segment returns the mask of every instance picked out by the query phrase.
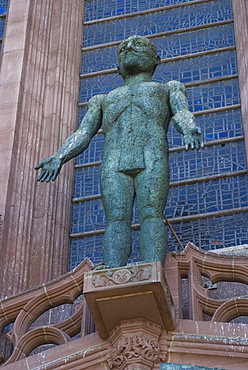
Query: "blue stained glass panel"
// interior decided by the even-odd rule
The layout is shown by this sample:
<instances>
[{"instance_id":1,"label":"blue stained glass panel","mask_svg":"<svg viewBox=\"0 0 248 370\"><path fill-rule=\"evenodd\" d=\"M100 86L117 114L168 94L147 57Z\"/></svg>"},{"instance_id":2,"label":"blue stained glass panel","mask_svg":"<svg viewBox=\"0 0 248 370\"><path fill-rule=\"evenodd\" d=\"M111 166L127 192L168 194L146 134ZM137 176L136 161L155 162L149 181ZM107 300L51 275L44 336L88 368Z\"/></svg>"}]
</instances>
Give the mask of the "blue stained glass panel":
<instances>
[{"instance_id":1,"label":"blue stained glass panel","mask_svg":"<svg viewBox=\"0 0 248 370\"><path fill-rule=\"evenodd\" d=\"M87 106L82 106L84 107L79 107L78 110L78 126L79 126L87 110Z\"/></svg>"},{"instance_id":2,"label":"blue stained glass panel","mask_svg":"<svg viewBox=\"0 0 248 370\"><path fill-rule=\"evenodd\" d=\"M114 46L112 47L108 47L96 50L88 51L83 52L83 56L81 66L81 73L83 74L102 71L102 70L106 70L110 69L117 68L117 48L118 47Z\"/></svg>"},{"instance_id":3,"label":"blue stained glass panel","mask_svg":"<svg viewBox=\"0 0 248 370\"><path fill-rule=\"evenodd\" d=\"M5 14L7 13L8 1L9 0L0 0L0 14Z\"/></svg>"},{"instance_id":4,"label":"blue stained glass panel","mask_svg":"<svg viewBox=\"0 0 248 370\"><path fill-rule=\"evenodd\" d=\"M184 151L177 153L171 153L169 161L170 165L170 182L178 181L200 177L207 177L211 175L223 174L223 173L235 171L241 171L246 169L246 160L244 142L242 141L235 143L231 143L207 147L200 151Z\"/></svg>"},{"instance_id":5,"label":"blue stained glass panel","mask_svg":"<svg viewBox=\"0 0 248 370\"><path fill-rule=\"evenodd\" d=\"M5 18L0 18L0 38L3 38L4 30L5 22Z\"/></svg>"},{"instance_id":6,"label":"blue stained glass panel","mask_svg":"<svg viewBox=\"0 0 248 370\"><path fill-rule=\"evenodd\" d=\"M93 166L95 167L91 167L79 169L76 170L74 186L74 197L76 198L80 197L84 197L96 194L100 194L100 166Z\"/></svg>"},{"instance_id":7,"label":"blue stained glass panel","mask_svg":"<svg viewBox=\"0 0 248 370\"><path fill-rule=\"evenodd\" d=\"M218 108L240 103L238 79L234 79L232 80L223 81L212 83L206 84L198 86L194 86L187 89L187 97L189 105L191 111L195 112L204 110Z\"/></svg>"},{"instance_id":8,"label":"blue stained glass panel","mask_svg":"<svg viewBox=\"0 0 248 370\"><path fill-rule=\"evenodd\" d=\"M212 27L205 29L197 30L183 33L179 35L178 34L161 37L157 38L158 37L153 38L152 41L158 53L162 59L177 57L188 54L194 54L198 52L207 51L218 49L235 45L235 37L232 23L224 25Z\"/></svg>"},{"instance_id":9,"label":"blue stained glass panel","mask_svg":"<svg viewBox=\"0 0 248 370\"><path fill-rule=\"evenodd\" d=\"M241 119L241 114L240 109L231 110L198 116L197 115L196 119L203 133L204 139L205 142L209 141L235 137L243 135L243 129ZM104 144L104 136L99 134L94 136L87 150L77 157L77 164L88 163L97 161L101 160L103 146ZM170 148L174 148L183 145L183 139L182 135L175 130L174 126L172 121L169 126L167 136ZM85 110L80 117L81 120L85 113L86 109L85 107L80 109Z\"/></svg>"},{"instance_id":10,"label":"blue stained glass panel","mask_svg":"<svg viewBox=\"0 0 248 370\"><path fill-rule=\"evenodd\" d=\"M185 84L191 82L200 81L223 76L229 75L233 75L238 73L236 55L235 50L231 50L231 51L216 53L199 57L191 58L169 62L163 63L157 67L153 79L155 81L161 82L165 82L173 80L178 80Z\"/></svg>"},{"instance_id":11,"label":"blue stained glass panel","mask_svg":"<svg viewBox=\"0 0 248 370\"><path fill-rule=\"evenodd\" d=\"M193 242L196 246L209 251L224 247L231 247L237 245L248 244L248 230L247 226L248 222L248 213L241 213L228 216L223 216L193 221L177 224L173 224L173 227L183 245L186 246L188 242ZM173 235L169 231L169 250L180 250L180 249Z\"/></svg>"},{"instance_id":12,"label":"blue stained glass panel","mask_svg":"<svg viewBox=\"0 0 248 370\"><path fill-rule=\"evenodd\" d=\"M80 102L88 102L88 101L93 95L102 94L106 94L115 88L123 85L123 79L117 74L108 74L106 75L93 77L82 79L80 83Z\"/></svg>"},{"instance_id":13,"label":"blue stained glass panel","mask_svg":"<svg viewBox=\"0 0 248 370\"><path fill-rule=\"evenodd\" d=\"M217 1L208 2L180 8L175 8L164 11L160 11L156 13L151 13L134 17L117 20L109 22L99 23L85 26L84 31L84 47L96 45L116 41L120 41L132 35L143 35L145 36L169 31L176 30L198 26L232 19L232 12L229 0L222 0L221 2Z\"/></svg>"},{"instance_id":14,"label":"blue stained glass panel","mask_svg":"<svg viewBox=\"0 0 248 370\"><path fill-rule=\"evenodd\" d=\"M166 214L168 218L187 216L219 211L235 208L240 208L248 206L248 198L247 191L248 183L247 176L241 176L237 177L232 177L189 185L182 187L174 187L170 189L166 207Z\"/></svg>"},{"instance_id":15,"label":"blue stained glass panel","mask_svg":"<svg viewBox=\"0 0 248 370\"><path fill-rule=\"evenodd\" d=\"M241 113L239 109L235 109L237 110L232 110L197 116L196 120L203 133L204 139L205 142L209 141L222 139L226 138L230 138L243 135L243 129L241 119ZM172 148L183 145L182 135L175 130L173 124L171 123L167 134L169 145Z\"/></svg>"},{"instance_id":16,"label":"blue stained glass panel","mask_svg":"<svg viewBox=\"0 0 248 370\"><path fill-rule=\"evenodd\" d=\"M70 268L72 269L82 262L82 260L86 257L87 257L93 262L91 263L97 264L102 263L103 259L102 244L102 235L98 236L93 236L89 238L74 239L71 242Z\"/></svg>"},{"instance_id":17,"label":"blue stained glass panel","mask_svg":"<svg viewBox=\"0 0 248 370\"><path fill-rule=\"evenodd\" d=\"M102 151L104 143L104 138L103 134L96 134L92 139L88 148L81 154L77 157L76 162L77 164L88 163L93 162L100 161L102 157Z\"/></svg>"},{"instance_id":18,"label":"blue stained glass panel","mask_svg":"<svg viewBox=\"0 0 248 370\"><path fill-rule=\"evenodd\" d=\"M84 231L97 230L106 227L106 221L102 203L101 199L96 199L98 200L93 200L74 204L73 206L72 229L72 233L76 233Z\"/></svg>"},{"instance_id":19,"label":"blue stained glass panel","mask_svg":"<svg viewBox=\"0 0 248 370\"><path fill-rule=\"evenodd\" d=\"M89 238L74 239L71 243L71 258L70 263L71 269L75 267L81 262L83 258L87 257L96 265L103 262L102 242L103 234L98 236L93 236ZM136 262L140 260L139 243L139 230L132 230L132 242L133 246L131 255L128 262L132 263Z\"/></svg>"},{"instance_id":20,"label":"blue stained glass panel","mask_svg":"<svg viewBox=\"0 0 248 370\"><path fill-rule=\"evenodd\" d=\"M204 56L177 60L172 62L168 61L158 66L154 75L155 80L167 80L177 79L184 83L201 79L205 79L222 76L228 74L233 74L237 73L237 63L235 50L230 50L232 51L220 52ZM117 68L117 47L107 47L100 50L87 51L83 53L81 72L83 74ZM158 46L160 50L159 54L161 55L161 49L163 45L163 40L168 40L168 38L163 38L159 40L162 45ZM220 40L224 36L219 32ZM224 48L228 44L224 44L219 46ZM164 45L165 51L162 52L165 53L168 46ZM171 55L167 55L166 58L172 57ZM198 50L191 50L195 53ZM196 38L199 32L196 32ZM221 31L219 27L217 31Z\"/></svg>"},{"instance_id":21,"label":"blue stained glass panel","mask_svg":"<svg viewBox=\"0 0 248 370\"><path fill-rule=\"evenodd\" d=\"M0 18L0 51L1 53L2 45L2 41L4 34L4 30L6 19L6 17L4 16ZM0 0L0 15L5 15L7 12L8 4L8 0Z\"/></svg>"},{"instance_id":22,"label":"blue stained glass panel","mask_svg":"<svg viewBox=\"0 0 248 370\"><path fill-rule=\"evenodd\" d=\"M162 7L167 5L171 5L185 3L195 0L124 0L113 0L109 1L97 0L87 0L85 6L85 21L89 21L98 19L105 18L112 16L117 16L123 14L135 13L135 12L147 10L149 9Z\"/></svg>"}]
</instances>

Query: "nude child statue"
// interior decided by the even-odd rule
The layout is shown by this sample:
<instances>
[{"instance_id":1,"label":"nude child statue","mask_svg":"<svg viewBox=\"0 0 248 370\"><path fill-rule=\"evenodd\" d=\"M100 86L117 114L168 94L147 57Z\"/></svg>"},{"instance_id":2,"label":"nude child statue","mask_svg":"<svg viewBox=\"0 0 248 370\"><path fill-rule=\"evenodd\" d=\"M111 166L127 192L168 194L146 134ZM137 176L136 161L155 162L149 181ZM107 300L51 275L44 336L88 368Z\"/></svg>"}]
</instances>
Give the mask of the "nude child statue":
<instances>
[{"instance_id":1,"label":"nude child statue","mask_svg":"<svg viewBox=\"0 0 248 370\"><path fill-rule=\"evenodd\" d=\"M177 81L171 81L165 84L152 82L152 76L160 60L154 46L147 38L140 36L131 36L120 44L118 51L118 70L124 81L124 85L111 91L107 94L93 96L89 101L87 112L76 132L67 139L65 143L54 155L41 161L35 168L42 169L37 181L54 181L58 175L63 164L84 151L88 146L92 138L101 126L105 137L100 179L103 204L107 220L107 225L103 242L104 267L118 267L126 265L132 249L131 234L131 222L134 197L136 196L140 225L140 249L142 262L160 261L164 263L167 246L167 236L162 214L165 207L169 188L168 145L166 136L170 119L173 118L176 129L183 135L186 148L198 149L204 146L201 131L197 126L193 114L189 111L185 93L185 86Z\"/></svg>"}]
</instances>

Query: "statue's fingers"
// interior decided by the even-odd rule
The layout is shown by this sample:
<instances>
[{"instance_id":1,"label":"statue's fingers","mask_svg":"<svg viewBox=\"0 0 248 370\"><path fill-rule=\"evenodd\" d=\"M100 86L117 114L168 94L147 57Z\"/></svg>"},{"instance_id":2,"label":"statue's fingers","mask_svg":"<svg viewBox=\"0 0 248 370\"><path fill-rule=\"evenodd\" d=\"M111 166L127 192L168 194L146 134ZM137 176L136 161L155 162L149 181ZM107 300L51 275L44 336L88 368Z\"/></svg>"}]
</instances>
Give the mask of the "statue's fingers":
<instances>
[{"instance_id":1,"label":"statue's fingers","mask_svg":"<svg viewBox=\"0 0 248 370\"><path fill-rule=\"evenodd\" d=\"M197 134L200 135L201 135L201 130L198 126L197 130Z\"/></svg>"},{"instance_id":2,"label":"statue's fingers","mask_svg":"<svg viewBox=\"0 0 248 370\"><path fill-rule=\"evenodd\" d=\"M189 145L190 149L194 149L194 140L191 138L189 141Z\"/></svg>"},{"instance_id":3,"label":"statue's fingers","mask_svg":"<svg viewBox=\"0 0 248 370\"><path fill-rule=\"evenodd\" d=\"M42 171L38 179L38 181L44 182L47 178L49 175L49 171L45 170L42 170Z\"/></svg>"},{"instance_id":4,"label":"statue's fingers","mask_svg":"<svg viewBox=\"0 0 248 370\"><path fill-rule=\"evenodd\" d=\"M35 170L41 169L40 168L42 167L43 163L41 162L33 168L35 168Z\"/></svg>"},{"instance_id":5,"label":"statue's fingers","mask_svg":"<svg viewBox=\"0 0 248 370\"><path fill-rule=\"evenodd\" d=\"M54 172L52 177L52 181L56 181L55 180L57 177L60 171L61 167L60 167L55 171Z\"/></svg>"},{"instance_id":6,"label":"statue's fingers","mask_svg":"<svg viewBox=\"0 0 248 370\"><path fill-rule=\"evenodd\" d=\"M53 176L54 172L55 171L50 171L46 179L46 182L49 182Z\"/></svg>"},{"instance_id":7,"label":"statue's fingers","mask_svg":"<svg viewBox=\"0 0 248 370\"><path fill-rule=\"evenodd\" d=\"M42 170L37 179L37 181L42 181L42 177L44 176L44 171Z\"/></svg>"},{"instance_id":8,"label":"statue's fingers","mask_svg":"<svg viewBox=\"0 0 248 370\"><path fill-rule=\"evenodd\" d=\"M195 147L198 151L200 148L200 143L198 139L195 141Z\"/></svg>"}]
</instances>

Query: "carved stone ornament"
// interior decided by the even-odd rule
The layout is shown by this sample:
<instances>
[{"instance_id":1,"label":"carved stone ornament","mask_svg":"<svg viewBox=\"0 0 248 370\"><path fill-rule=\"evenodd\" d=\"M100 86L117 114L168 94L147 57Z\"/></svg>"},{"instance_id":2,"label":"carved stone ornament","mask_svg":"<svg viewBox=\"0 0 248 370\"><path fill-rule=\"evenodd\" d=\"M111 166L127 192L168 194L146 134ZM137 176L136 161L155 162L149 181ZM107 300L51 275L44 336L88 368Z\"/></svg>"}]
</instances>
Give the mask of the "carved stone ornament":
<instances>
[{"instance_id":1,"label":"carved stone ornament","mask_svg":"<svg viewBox=\"0 0 248 370\"><path fill-rule=\"evenodd\" d=\"M152 269L151 265L143 266L142 267L138 266L132 266L124 268L113 270L114 269L103 271L98 271L94 272L92 279L92 284L94 288L124 284L128 282L137 282L142 281L149 280L152 274Z\"/></svg>"},{"instance_id":2,"label":"carved stone ornament","mask_svg":"<svg viewBox=\"0 0 248 370\"><path fill-rule=\"evenodd\" d=\"M112 353L113 358L111 368L115 367L121 369L125 364L131 360L138 360L142 359L142 362L147 362L147 365L156 363L159 358L160 347L158 340L152 339L148 336L144 334L137 334L123 337L113 346Z\"/></svg>"},{"instance_id":3,"label":"carved stone ornament","mask_svg":"<svg viewBox=\"0 0 248 370\"><path fill-rule=\"evenodd\" d=\"M161 327L143 319L127 322L124 321L113 330L110 340L112 343L112 348L108 358L108 366L112 369L127 369L131 368L144 369L149 369L153 368L154 364L165 360L165 356L161 352L160 343L159 341L161 333Z\"/></svg>"}]
</instances>

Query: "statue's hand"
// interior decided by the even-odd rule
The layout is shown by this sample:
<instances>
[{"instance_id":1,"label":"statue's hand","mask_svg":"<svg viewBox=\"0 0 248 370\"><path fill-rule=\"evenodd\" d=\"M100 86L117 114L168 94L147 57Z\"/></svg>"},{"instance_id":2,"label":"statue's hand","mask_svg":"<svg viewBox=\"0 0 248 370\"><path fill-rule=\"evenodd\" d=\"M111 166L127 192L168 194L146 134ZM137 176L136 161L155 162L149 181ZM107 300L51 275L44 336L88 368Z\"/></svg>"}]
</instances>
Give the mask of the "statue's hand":
<instances>
[{"instance_id":1,"label":"statue's hand","mask_svg":"<svg viewBox=\"0 0 248 370\"><path fill-rule=\"evenodd\" d=\"M175 127L180 133L184 135L184 143L187 151L188 150L190 146L191 149L199 149L204 147L203 140L203 136L199 127L197 126L195 118L192 112L191 112L187 110L184 110L177 112L173 118L174 123Z\"/></svg>"},{"instance_id":2,"label":"statue's hand","mask_svg":"<svg viewBox=\"0 0 248 370\"><path fill-rule=\"evenodd\" d=\"M191 149L199 149L204 147L203 138L203 136L199 127L195 127L195 128L190 129L190 131L185 134L184 135L184 142L186 150L188 150L190 146Z\"/></svg>"},{"instance_id":3,"label":"statue's hand","mask_svg":"<svg viewBox=\"0 0 248 370\"><path fill-rule=\"evenodd\" d=\"M58 175L60 171L63 164L63 160L54 156L53 156L46 158L39 163L35 168L37 170L41 168L42 168L42 170L36 181L38 181L45 182L43 181L49 182L50 180L54 181Z\"/></svg>"}]
</instances>

